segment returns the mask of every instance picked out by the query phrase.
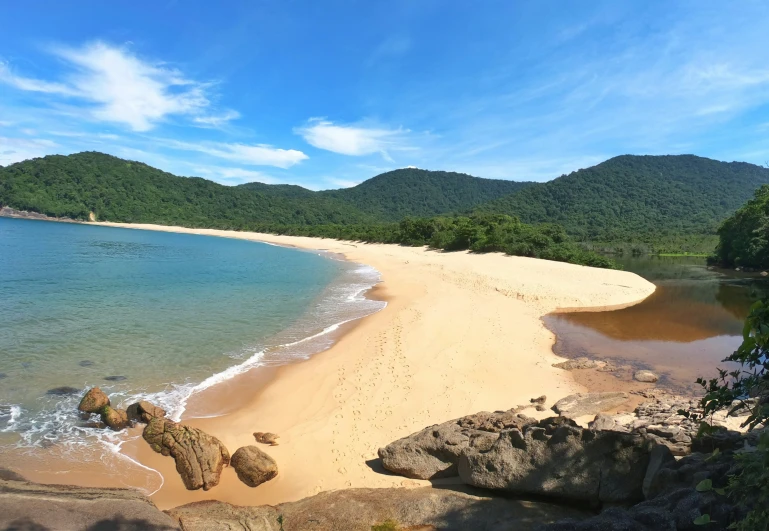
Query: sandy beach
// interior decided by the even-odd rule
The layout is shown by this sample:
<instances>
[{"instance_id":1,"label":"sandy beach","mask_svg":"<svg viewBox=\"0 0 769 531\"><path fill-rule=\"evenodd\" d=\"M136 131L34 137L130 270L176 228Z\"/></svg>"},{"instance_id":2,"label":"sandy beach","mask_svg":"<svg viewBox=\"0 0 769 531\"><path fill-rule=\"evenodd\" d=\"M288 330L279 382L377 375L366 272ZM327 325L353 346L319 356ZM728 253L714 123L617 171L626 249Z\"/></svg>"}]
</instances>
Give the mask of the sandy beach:
<instances>
[{"instance_id":1,"label":"sandy beach","mask_svg":"<svg viewBox=\"0 0 769 531\"><path fill-rule=\"evenodd\" d=\"M182 421L219 438L232 453L243 446L256 444L252 432L275 432L281 437L279 446L257 445L278 462L279 477L253 489L240 482L232 468L225 468L219 485L208 492L185 490L172 459L154 453L141 438L141 425L130 429L132 437L121 447L122 454L139 464L106 469L98 460L82 463L40 454L32 464L27 457L10 452L0 464L18 471L32 481L105 487L133 486L145 489L161 510L196 501L215 499L239 505L274 504L303 498L322 491L353 487L421 486L431 484L385 473L377 462L377 450L395 440L429 426L472 413L508 409L529 403L531 398L547 395L547 406L574 392L629 389L632 384L599 374L580 375L551 367L561 359L551 352L556 337L542 323L542 316L558 310L583 311L622 308L639 302L654 292L655 286L635 274L499 254L442 253L428 249L254 233L147 225L100 223L107 226L237 238L312 250L326 250L379 270L382 280L367 296L388 301L384 310L339 328L333 347L304 361L277 367L258 367L192 396ZM540 418L552 415L552 411L536 412L532 407L524 413Z\"/></svg>"},{"instance_id":2,"label":"sandy beach","mask_svg":"<svg viewBox=\"0 0 769 531\"><path fill-rule=\"evenodd\" d=\"M332 348L303 362L272 369L268 378L247 373L197 395L194 399L232 411L220 417L181 419L219 438L232 451L254 443L253 431L268 431L280 434L280 446L260 446L279 462L279 477L254 489L242 484L231 468L224 471L220 485L208 492L185 490L171 459L153 453L141 439L124 446L123 452L163 474L166 482L151 498L163 509L194 501L216 499L242 505L269 504L299 499L325 490L353 487L381 487L429 484L382 473L375 461L379 447L424 427L478 411L508 409L528 402L531 397L547 395L549 404L568 394L586 390L565 372L550 366L559 360L551 351L555 337L542 325L541 316L560 309L596 310L621 307L639 302L654 292L654 285L635 274L498 254L439 253L427 249L253 233L160 226L102 223L107 226L231 237L315 250L327 250L376 268L383 276L375 295L388 301L387 308L348 327Z\"/></svg>"}]
</instances>

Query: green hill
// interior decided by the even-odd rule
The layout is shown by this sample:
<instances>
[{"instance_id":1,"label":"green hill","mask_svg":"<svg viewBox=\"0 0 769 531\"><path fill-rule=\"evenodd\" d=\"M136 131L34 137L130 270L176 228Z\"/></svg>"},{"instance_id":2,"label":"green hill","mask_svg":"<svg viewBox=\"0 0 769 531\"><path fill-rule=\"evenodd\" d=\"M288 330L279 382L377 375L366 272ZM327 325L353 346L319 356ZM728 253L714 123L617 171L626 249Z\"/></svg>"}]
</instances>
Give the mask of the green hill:
<instances>
[{"instance_id":1,"label":"green hill","mask_svg":"<svg viewBox=\"0 0 769 531\"><path fill-rule=\"evenodd\" d=\"M178 177L146 165L95 152L85 152L67 156L54 155L22 162L0 169L0 205L43 213L50 216L88 219L89 212L94 212L97 219L119 222L152 223L204 227L256 229L274 225L303 225L363 223L372 221L370 216L339 200L312 193L301 198L285 193L286 188L264 185L256 191L247 187L229 187L200 178Z\"/></svg>"},{"instance_id":2,"label":"green hill","mask_svg":"<svg viewBox=\"0 0 769 531\"><path fill-rule=\"evenodd\" d=\"M528 223L552 222L563 225L569 234L580 240L608 242L629 241L653 242L671 238L714 234L720 223L751 197L756 188L769 182L769 169L742 162L727 163L690 155L672 156L625 156L616 157L590 168L580 170L548 182L529 187L500 199L476 207L475 212L513 214Z\"/></svg>"},{"instance_id":3,"label":"green hill","mask_svg":"<svg viewBox=\"0 0 769 531\"><path fill-rule=\"evenodd\" d=\"M475 206L523 189L534 183L486 179L475 177L460 173L407 168L391 171L374 177L354 187L338 190L322 191L321 195L339 199L384 221L398 221L408 216L425 217L468 211Z\"/></svg>"},{"instance_id":4,"label":"green hill","mask_svg":"<svg viewBox=\"0 0 769 531\"><path fill-rule=\"evenodd\" d=\"M756 191L753 197L722 224L718 231L719 239L712 261L720 265L728 267L736 266L765 269L769 267L769 186L763 186Z\"/></svg>"}]
</instances>

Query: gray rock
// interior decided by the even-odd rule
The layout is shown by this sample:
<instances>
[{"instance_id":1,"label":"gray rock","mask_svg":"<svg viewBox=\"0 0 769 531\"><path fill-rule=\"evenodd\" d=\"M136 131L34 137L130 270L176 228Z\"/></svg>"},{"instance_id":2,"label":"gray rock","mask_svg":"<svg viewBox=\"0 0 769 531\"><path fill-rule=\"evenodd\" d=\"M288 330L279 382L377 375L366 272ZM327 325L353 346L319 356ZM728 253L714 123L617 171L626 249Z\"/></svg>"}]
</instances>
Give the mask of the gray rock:
<instances>
[{"instance_id":1,"label":"gray rock","mask_svg":"<svg viewBox=\"0 0 769 531\"><path fill-rule=\"evenodd\" d=\"M634 380L645 383L653 383L658 381L659 377L651 371L645 370L639 370L634 373Z\"/></svg>"},{"instance_id":2,"label":"gray rock","mask_svg":"<svg viewBox=\"0 0 769 531\"><path fill-rule=\"evenodd\" d=\"M668 447L661 445L656 445L651 450L649 462L644 478L642 486L642 490L645 498L648 499L650 498L652 484L659 471L671 463L676 461Z\"/></svg>"},{"instance_id":3,"label":"gray rock","mask_svg":"<svg viewBox=\"0 0 769 531\"><path fill-rule=\"evenodd\" d=\"M649 462L652 444L640 436L623 432L585 430L568 418L557 417L544 420L537 424L508 430L499 434L496 441L487 452L469 448L460 457L458 469L461 480L470 485L528 495L542 495L575 502L581 501L593 504L635 502L643 499L642 486Z\"/></svg>"},{"instance_id":4,"label":"gray rock","mask_svg":"<svg viewBox=\"0 0 769 531\"><path fill-rule=\"evenodd\" d=\"M623 392L607 392L605 393L581 393L570 395L556 402L552 408L557 413L562 416L570 418L574 418L586 415L594 415L601 412L615 408L627 402L628 398L628 394Z\"/></svg>"},{"instance_id":5,"label":"gray rock","mask_svg":"<svg viewBox=\"0 0 769 531\"><path fill-rule=\"evenodd\" d=\"M612 416L604 414L599 414L595 416L594 420L589 423L588 427L593 430L612 430L617 426L616 422Z\"/></svg>"},{"instance_id":6,"label":"gray rock","mask_svg":"<svg viewBox=\"0 0 769 531\"><path fill-rule=\"evenodd\" d=\"M202 489L207 490L217 485L223 468L229 464L230 458L229 452L219 440L201 430L173 422L164 418L152 418L144 429L143 437L150 445L153 450L163 455L173 457L176 463L176 468L182 479L186 488L190 490Z\"/></svg>"},{"instance_id":7,"label":"gray rock","mask_svg":"<svg viewBox=\"0 0 769 531\"><path fill-rule=\"evenodd\" d=\"M510 410L491 413L483 412L429 427L392 443L380 449L378 453L384 468L403 476L418 479L431 479L456 476L459 457L464 450L470 448L481 450L489 449L496 440L499 432L513 428L521 428L526 425L536 424L536 420Z\"/></svg>"},{"instance_id":8,"label":"gray rock","mask_svg":"<svg viewBox=\"0 0 769 531\"><path fill-rule=\"evenodd\" d=\"M176 523L166 514L157 509L151 501L136 491L127 489L89 488L58 485L41 485L22 481L1 479L0 484L0 530L125 530L171 531L180 529Z\"/></svg>"},{"instance_id":9,"label":"gray rock","mask_svg":"<svg viewBox=\"0 0 769 531\"><path fill-rule=\"evenodd\" d=\"M599 367L599 363L597 361L587 358L581 357L554 364L551 366L565 370L588 369L593 369Z\"/></svg>"},{"instance_id":10,"label":"gray rock","mask_svg":"<svg viewBox=\"0 0 769 531\"><path fill-rule=\"evenodd\" d=\"M276 477L278 473L278 469L277 464L273 458L255 446L246 446L238 449L232 456L230 463L235 470L239 479L248 486L255 487Z\"/></svg>"},{"instance_id":11,"label":"gray rock","mask_svg":"<svg viewBox=\"0 0 769 531\"><path fill-rule=\"evenodd\" d=\"M75 395L80 393L80 389L68 386L63 386L54 388L47 390L46 394L50 396L66 396Z\"/></svg>"},{"instance_id":12,"label":"gray rock","mask_svg":"<svg viewBox=\"0 0 769 531\"><path fill-rule=\"evenodd\" d=\"M539 502L487 497L476 492L472 494L453 490L426 487L410 489L404 488L349 489L326 492L301 500L273 506L241 507L215 501L197 502L172 509L167 512L186 531L231 531L235 530L266 531L280 531L278 516L283 516L283 531L370 531L373 526L389 520L397 522L398 529L457 531L533 531L550 522L569 517L576 521L590 515L576 509Z\"/></svg>"},{"instance_id":13,"label":"gray rock","mask_svg":"<svg viewBox=\"0 0 769 531\"><path fill-rule=\"evenodd\" d=\"M263 444L267 444L271 446L277 446L278 444L279 435L269 432L254 432L253 435L256 441Z\"/></svg>"}]
</instances>

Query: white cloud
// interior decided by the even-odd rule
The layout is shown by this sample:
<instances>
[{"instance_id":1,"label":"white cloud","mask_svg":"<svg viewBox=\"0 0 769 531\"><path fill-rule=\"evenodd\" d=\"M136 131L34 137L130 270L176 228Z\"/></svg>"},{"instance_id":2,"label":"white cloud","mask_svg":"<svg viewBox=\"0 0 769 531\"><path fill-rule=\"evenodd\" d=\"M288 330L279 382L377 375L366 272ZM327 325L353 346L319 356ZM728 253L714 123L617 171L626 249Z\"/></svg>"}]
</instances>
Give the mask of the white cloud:
<instances>
[{"instance_id":1,"label":"white cloud","mask_svg":"<svg viewBox=\"0 0 769 531\"><path fill-rule=\"evenodd\" d=\"M261 172L257 171L240 168L209 166L196 166L192 168L195 173L210 180L219 181L221 180L230 181L225 184L237 184L251 182L259 182L267 184L274 184L278 181L272 177Z\"/></svg>"},{"instance_id":2,"label":"white cloud","mask_svg":"<svg viewBox=\"0 0 769 531\"><path fill-rule=\"evenodd\" d=\"M234 110L218 116L206 113L211 104L206 92L210 85L185 78L180 72L161 63L144 61L126 49L95 41L80 48L54 48L53 53L66 61L72 71L61 80L53 82L28 78L12 73L6 64L0 64L0 81L21 90L51 94L82 100L91 104L89 111L92 118L126 125L135 131L146 131L151 129L159 122L173 115L189 116L200 123L211 125L235 118Z\"/></svg>"},{"instance_id":3,"label":"white cloud","mask_svg":"<svg viewBox=\"0 0 769 531\"><path fill-rule=\"evenodd\" d=\"M59 147L56 143L46 139L36 139L18 138L0 137L0 165L5 166L33 158L40 157L50 154Z\"/></svg>"},{"instance_id":4,"label":"white cloud","mask_svg":"<svg viewBox=\"0 0 769 531\"><path fill-rule=\"evenodd\" d=\"M295 129L296 133L301 135L309 144L317 148L345 155L358 156L380 153L386 160L391 160L386 150L399 148L403 137L408 131L401 129L370 128L352 125L337 125L330 121L322 119L311 119L305 126Z\"/></svg>"},{"instance_id":5,"label":"white cloud","mask_svg":"<svg viewBox=\"0 0 769 531\"><path fill-rule=\"evenodd\" d=\"M273 166L281 168L288 168L308 158L303 152L296 150L289 150L277 148L265 144L250 145L235 143L222 143L212 142L194 143L163 139L157 139L157 141L172 149L198 152L238 163L257 166Z\"/></svg>"},{"instance_id":6,"label":"white cloud","mask_svg":"<svg viewBox=\"0 0 769 531\"><path fill-rule=\"evenodd\" d=\"M218 115L198 116L193 119L193 121L203 127L207 127L218 128L233 120L240 118L241 114L236 111L232 110L228 110Z\"/></svg>"},{"instance_id":7,"label":"white cloud","mask_svg":"<svg viewBox=\"0 0 769 531\"><path fill-rule=\"evenodd\" d=\"M363 182L359 180L351 180L335 178L326 178L325 180L329 183L338 188L348 188L353 187Z\"/></svg>"}]
</instances>

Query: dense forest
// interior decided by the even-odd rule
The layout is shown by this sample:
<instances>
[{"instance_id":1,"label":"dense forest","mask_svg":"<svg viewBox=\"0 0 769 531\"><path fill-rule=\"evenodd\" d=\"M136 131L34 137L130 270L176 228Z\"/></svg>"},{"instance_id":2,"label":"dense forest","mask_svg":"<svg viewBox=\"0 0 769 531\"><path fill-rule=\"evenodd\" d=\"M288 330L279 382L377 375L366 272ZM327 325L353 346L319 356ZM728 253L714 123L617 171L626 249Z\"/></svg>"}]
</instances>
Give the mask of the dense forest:
<instances>
[{"instance_id":1,"label":"dense forest","mask_svg":"<svg viewBox=\"0 0 769 531\"><path fill-rule=\"evenodd\" d=\"M53 216L87 220L91 212L100 220L307 234L404 243L407 239L399 222L406 218L437 227L447 224L488 224L489 219L519 219L525 224L556 223L585 249L639 252L712 252L717 242L716 228L762 185L769 183L769 169L745 163L726 163L693 156L621 156L543 184L482 179L463 174L410 168L387 172L348 189L315 192L298 186L252 183L230 188L204 179L178 177L143 164L95 152L63 156L48 156L0 168L0 204ZM423 240L438 248L455 247L438 227ZM755 261L754 254L742 252L730 260ZM514 254L539 255L519 248ZM722 244L720 252L734 254ZM499 222L509 229L511 221ZM508 251L516 246L507 242Z\"/></svg>"},{"instance_id":2,"label":"dense forest","mask_svg":"<svg viewBox=\"0 0 769 531\"><path fill-rule=\"evenodd\" d=\"M718 230L719 240L712 261L720 265L732 267L736 266L758 268L764 269L769 268L769 185L764 185L755 192L754 197L738 210L722 224Z\"/></svg>"},{"instance_id":3,"label":"dense forest","mask_svg":"<svg viewBox=\"0 0 769 531\"><path fill-rule=\"evenodd\" d=\"M552 222L562 224L575 239L585 242L634 242L646 244L657 251L674 250L697 250L712 251L716 230L721 222L747 200L759 186L769 183L769 169L746 163L737 162L727 163L690 155L672 156L626 156L616 157L590 168L577 171L549 182L529 187L500 199L478 206L475 211L515 215L527 223Z\"/></svg>"},{"instance_id":4,"label":"dense forest","mask_svg":"<svg viewBox=\"0 0 769 531\"><path fill-rule=\"evenodd\" d=\"M398 221L408 216L429 217L445 214L466 212L478 205L513 193L536 183L485 179L454 172L434 171L412 168L404 168L381 174L351 188L319 192L319 194L340 199L384 221Z\"/></svg>"}]
</instances>

